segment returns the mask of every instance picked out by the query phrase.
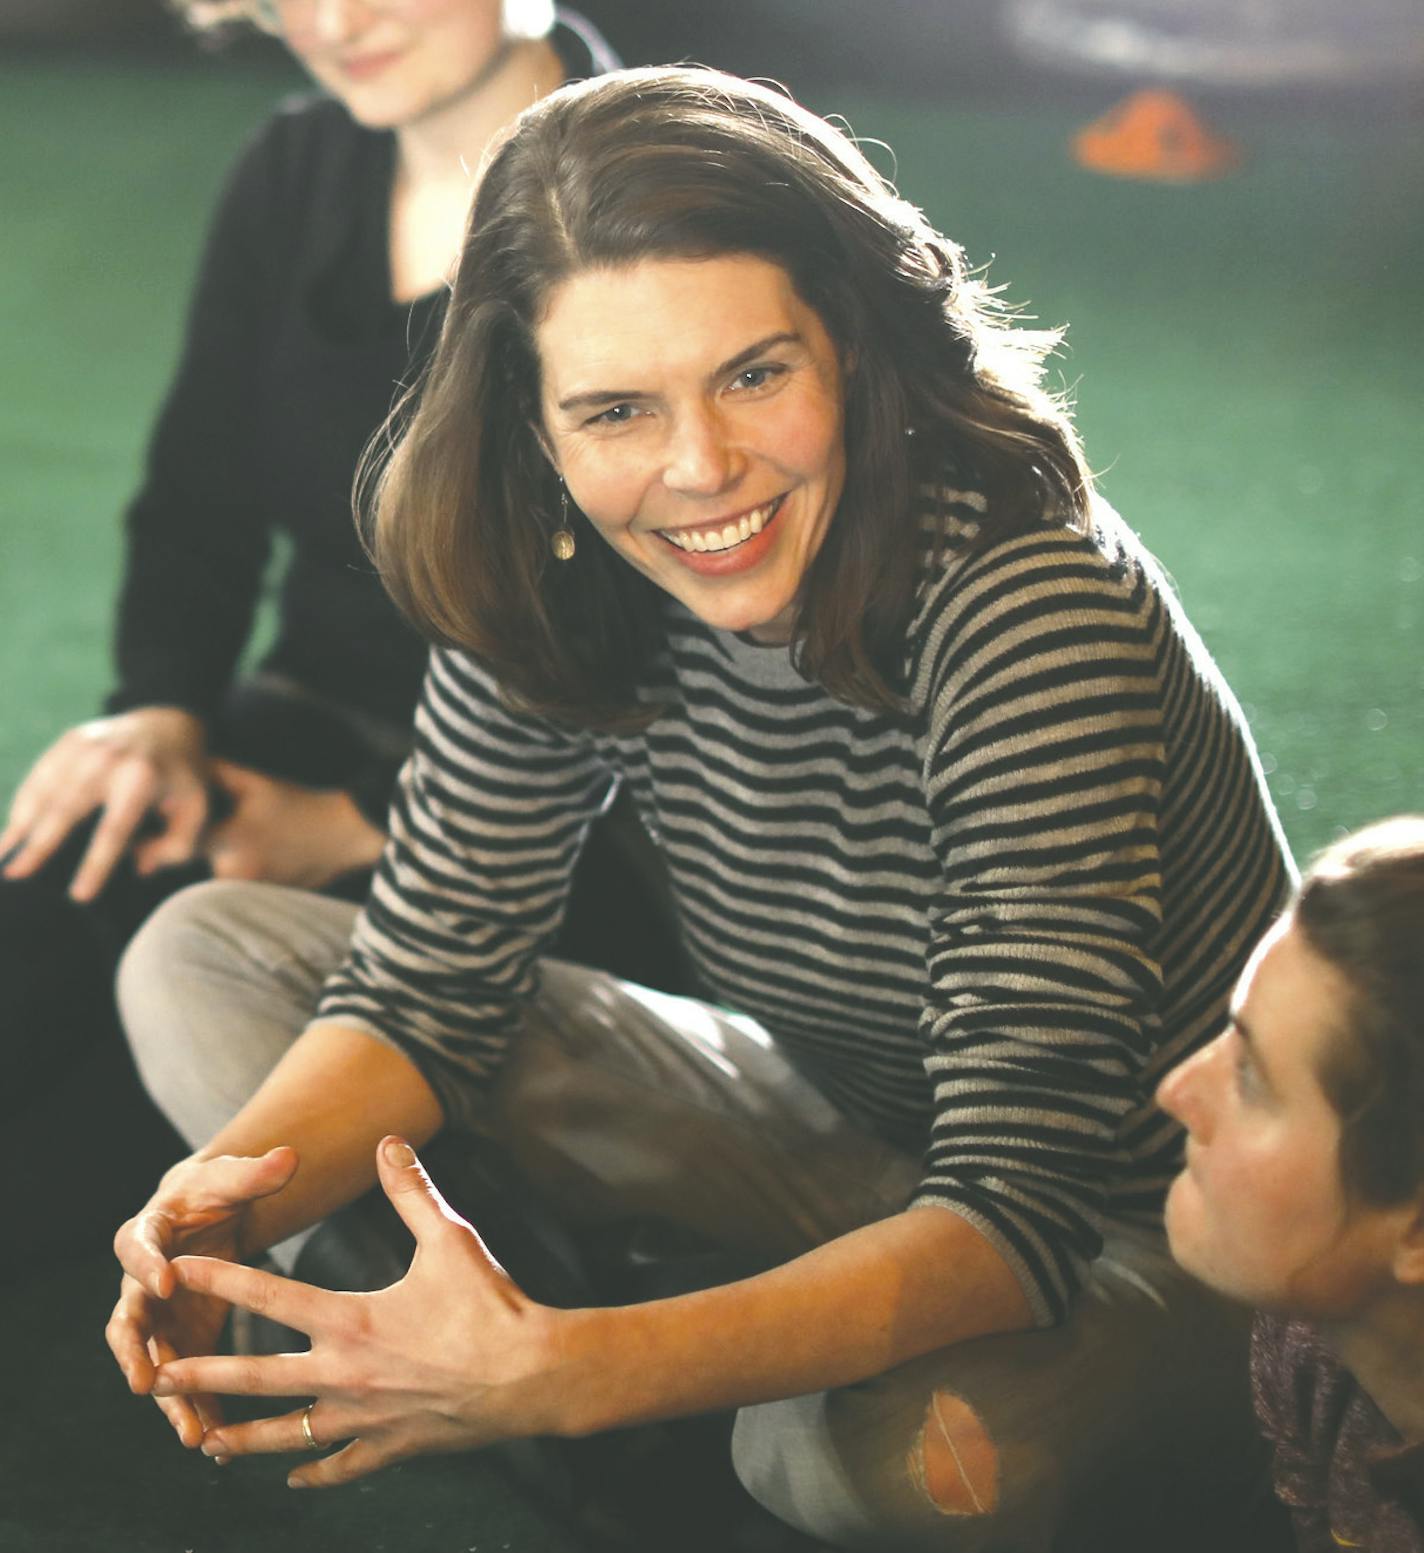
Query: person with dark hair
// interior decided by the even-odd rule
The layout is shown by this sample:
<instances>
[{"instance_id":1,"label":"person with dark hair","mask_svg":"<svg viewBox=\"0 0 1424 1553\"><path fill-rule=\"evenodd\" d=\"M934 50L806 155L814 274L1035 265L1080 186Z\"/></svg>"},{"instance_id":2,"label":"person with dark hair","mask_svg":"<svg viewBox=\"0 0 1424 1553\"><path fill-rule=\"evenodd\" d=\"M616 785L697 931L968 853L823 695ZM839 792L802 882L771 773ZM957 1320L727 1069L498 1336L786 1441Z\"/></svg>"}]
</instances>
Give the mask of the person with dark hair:
<instances>
[{"instance_id":1,"label":"person with dark hair","mask_svg":"<svg viewBox=\"0 0 1424 1553\"><path fill-rule=\"evenodd\" d=\"M1243 974L1226 1031L1166 1077L1158 1101L1188 1129L1186 1164L1166 1199L1166 1222L1172 1250L1181 1265L1213 1288L1262 1309L1253 1333L1251 1366L1258 1418L1274 1453L1275 1491L1292 1513L1301 1550L1359 1547L1382 1553L1424 1550L1424 942L1424 816L1402 816L1369 827L1327 848L1309 869L1290 912L1268 933Z\"/></svg>"},{"instance_id":2,"label":"person with dark hair","mask_svg":"<svg viewBox=\"0 0 1424 1553\"><path fill-rule=\"evenodd\" d=\"M847 137L776 91L704 70L625 71L553 94L525 114L484 170L433 366L364 482L374 556L393 595L436 644L385 850L366 909L225 881L168 902L130 948L119 978L125 1024L149 1089L195 1147L116 1238L125 1277L108 1339L133 1390L154 1395L184 1442L217 1456L349 1444L292 1474L297 1485L339 1484L413 1453L735 1409L732 1456L745 1487L783 1522L835 1547L1050 1547L1072 1532L1103 1546L1113 1516L1131 1547L1162 1530L1143 1507L1229 1505L1252 1471L1242 1320L1172 1267L1159 1221L1181 1134L1150 1102L1157 1078L1214 1032L1250 948L1284 903L1293 875L1240 710L1150 557L1094 489L1068 414L1040 381L1049 338L1016 330L954 245L892 191ZM536 1300L441 1200L410 1150L441 1131L479 1135L590 1254L621 1220L665 1225L724 1255L722 1282L645 1300ZM710 1000L669 997L550 957L571 870L590 820L624 789L668 862L683 938ZM360 1194L376 1175L415 1237L415 1260L392 1287L354 1297L239 1265ZM310 1332L311 1352L263 1359L209 1355L229 1300ZM229 1390L314 1399L278 1418L223 1424L213 1395Z\"/></svg>"},{"instance_id":3,"label":"person with dark hair","mask_svg":"<svg viewBox=\"0 0 1424 1553\"><path fill-rule=\"evenodd\" d=\"M477 165L491 137L540 94L615 64L601 38L576 16L554 25L553 6L465 0L420 4L192 1L178 8L202 25L254 20L275 32L326 92L287 104L259 130L232 173L215 216L191 308L182 358L153 437L144 483L129 508L125 576L117 614L116 678L102 716L62 734L22 781L0 839L0 927L7 1005L5 1113L15 1159L32 1161L66 1127L114 1145L116 1183L134 1155L130 1192L155 1169L111 996L114 971L125 940L161 899L200 877L259 879L360 900L384 840L385 820L426 662L427 646L391 605L352 531L350 489L362 448L434 348ZM241 666L273 546L283 547L276 637L256 665ZM23 1237L73 1245L77 1216L35 1192L23 1207L39 1216ZM573 951L613 953L605 901ZM657 960L640 947L620 968L652 976ZM99 1203L107 1225L125 1198Z\"/></svg>"}]
</instances>

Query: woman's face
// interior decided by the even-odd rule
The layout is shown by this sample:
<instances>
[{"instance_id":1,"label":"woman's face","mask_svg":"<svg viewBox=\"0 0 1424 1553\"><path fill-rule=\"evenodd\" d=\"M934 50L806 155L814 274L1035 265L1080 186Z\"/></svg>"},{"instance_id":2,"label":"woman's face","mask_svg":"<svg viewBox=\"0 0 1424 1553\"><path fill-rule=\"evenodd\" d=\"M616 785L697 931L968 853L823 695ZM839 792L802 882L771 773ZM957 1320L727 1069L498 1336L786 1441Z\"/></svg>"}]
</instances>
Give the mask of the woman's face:
<instances>
[{"instance_id":1,"label":"woman's face","mask_svg":"<svg viewBox=\"0 0 1424 1553\"><path fill-rule=\"evenodd\" d=\"M626 267L581 271L554 289L537 329L545 441L574 501L602 536L623 558L710 625L772 642L789 640L806 573L831 523L844 485L843 382L838 352L818 314L800 299L784 269L759 257L738 255L699 260L648 259Z\"/></svg>"},{"instance_id":2,"label":"woman's face","mask_svg":"<svg viewBox=\"0 0 1424 1553\"><path fill-rule=\"evenodd\" d=\"M502 0L275 0L275 13L287 46L312 76L343 103L355 119L371 128L399 128L416 122L464 94L498 56L506 41Z\"/></svg>"},{"instance_id":3,"label":"woman's face","mask_svg":"<svg viewBox=\"0 0 1424 1553\"><path fill-rule=\"evenodd\" d=\"M1242 975L1226 1032L1166 1076L1157 1093L1158 1104L1187 1128L1186 1164L1166 1199L1166 1226L1175 1259L1202 1281L1244 1302L1325 1317L1349 1315L1388 1281L1394 1243L1415 1209L1378 1209L1349 1203L1339 1177L1340 1120L1317 1078L1328 1041L1349 1040L1349 987L1286 918L1265 938Z\"/></svg>"}]
</instances>

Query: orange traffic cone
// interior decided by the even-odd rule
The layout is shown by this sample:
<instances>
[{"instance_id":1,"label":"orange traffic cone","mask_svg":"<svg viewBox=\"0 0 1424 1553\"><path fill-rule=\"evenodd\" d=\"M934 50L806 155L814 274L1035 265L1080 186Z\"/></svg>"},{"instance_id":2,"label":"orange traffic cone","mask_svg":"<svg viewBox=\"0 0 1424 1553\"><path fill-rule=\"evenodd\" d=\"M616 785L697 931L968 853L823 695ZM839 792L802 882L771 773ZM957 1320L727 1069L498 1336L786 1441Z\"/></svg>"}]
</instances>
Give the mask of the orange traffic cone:
<instances>
[{"instance_id":1,"label":"orange traffic cone","mask_svg":"<svg viewBox=\"0 0 1424 1553\"><path fill-rule=\"evenodd\" d=\"M1184 98L1164 89L1140 90L1079 131L1073 142L1074 157L1086 168L1115 176L1173 182L1192 182L1218 177L1233 169L1240 160L1239 149L1233 141L1210 132Z\"/></svg>"}]
</instances>

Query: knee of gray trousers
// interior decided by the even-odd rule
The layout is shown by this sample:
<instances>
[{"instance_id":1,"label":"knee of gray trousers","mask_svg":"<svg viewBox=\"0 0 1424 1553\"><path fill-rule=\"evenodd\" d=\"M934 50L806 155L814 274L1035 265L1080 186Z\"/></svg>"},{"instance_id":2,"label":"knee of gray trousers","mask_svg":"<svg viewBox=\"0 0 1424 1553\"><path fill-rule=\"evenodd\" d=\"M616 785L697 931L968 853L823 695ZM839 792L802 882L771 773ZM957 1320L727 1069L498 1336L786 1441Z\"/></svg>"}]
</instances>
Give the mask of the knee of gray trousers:
<instances>
[{"instance_id":1,"label":"knee of gray trousers","mask_svg":"<svg viewBox=\"0 0 1424 1553\"><path fill-rule=\"evenodd\" d=\"M801 1533L830 1548L862 1550L866 1553L1046 1553L1052 1543L1055 1520L1054 1484L1024 1481L1003 1485L1003 1495L979 1512L935 1506L909 1466L915 1451L914 1430L896 1444L894 1428L885 1434L886 1417L872 1404L867 1411L854 1387L744 1408L737 1415L732 1442L733 1467L744 1488L768 1511ZM883 1483L871 1498L860 1491L850 1458L864 1452L844 1444L868 1428L881 1437L875 1445L903 1463L898 1490Z\"/></svg>"},{"instance_id":2,"label":"knee of gray trousers","mask_svg":"<svg viewBox=\"0 0 1424 1553\"><path fill-rule=\"evenodd\" d=\"M735 1420L731 1448L734 1471L747 1492L771 1514L804 1534L835 1547L857 1547L875 1531L869 1516L864 1512L843 1471L837 1469L826 1411L826 1392L740 1409Z\"/></svg>"},{"instance_id":3,"label":"knee of gray trousers","mask_svg":"<svg viewBox=\"0 0 1424 1553\"><path fill-rule=\"evenodd\" d=\"M1252 1418L1247 1380L1246 1314L1204 1291L1173 1266L1161 1237L1142 1228L1113 1230L1068 1321L1059 1326L957 1343L855 1386L743 1409L733 1435L733 1461L743 1485L766 1509L804 1533L837 1548L978 1553L1035 1553L1061 1546L1121 1549L1217 1546L1210 1529L1247 1503L1263 1464Z\"/></svg>"},{"instance_id":4,"label":"knee of gray trousers","mask_svg":"<svg viewBox=\"0 0 1424 1553\"><path fill-rule=\"evenodd\" d=\"M121 1017L140 1076L153 1100L194 1147L207 1142L243 1106L310 1019L324 978L339 962L356 910L342 902L276 886L211 880L185 889L163 904L139 930L120 963L116 990Z\"/></svg>"}]
</instances>

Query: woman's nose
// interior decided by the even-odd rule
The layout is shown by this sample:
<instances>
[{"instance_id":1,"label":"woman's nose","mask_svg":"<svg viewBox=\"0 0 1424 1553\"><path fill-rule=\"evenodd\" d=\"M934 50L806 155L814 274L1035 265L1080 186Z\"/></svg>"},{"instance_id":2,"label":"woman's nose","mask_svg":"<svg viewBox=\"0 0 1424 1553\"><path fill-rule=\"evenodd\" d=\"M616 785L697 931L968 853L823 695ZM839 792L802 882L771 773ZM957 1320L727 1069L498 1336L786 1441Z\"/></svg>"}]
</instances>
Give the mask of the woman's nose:
<instances>
[{"instance_id":1,"label":"woman's nose","mask_svg":"<svg viewBox=\"0 0 1424 1553\"><path fill-rule=\"evenodd\" d=\"M310 16L310 31L313 37L324 43L341 42L358 30L367 7L366 0L308 0L307 8Z\"/></svg>"},{"instance_id":2,"label":"woman's nose","mask_svg":"<svg viewBox=\"0 0 1424 1553\"><path fill-rule=\"evenodd\" d=\"M679 417L669 434L666 446L663 479L669 489L688 495L717 495L736 482L744 461L729 439L727 429L713 409L704 408Z\"/></svg>"},{"instance_id":3,"label":"woman's nose","mask_svg":"<svg viewBox=\"0 0 1424 1553\"><path fill-rule=\"evenodd\" d=\"M1160 1108L1185 1126L1189 1134L1200 1141L1204 1141L1209 1132L1213 1110L1212 1098L1213 1078L1217 1067L1224 1037L1219 1037L1171 1070L1160 1083L1156 1092L1156 1101Z\"/></svg>"}]
</instances>

